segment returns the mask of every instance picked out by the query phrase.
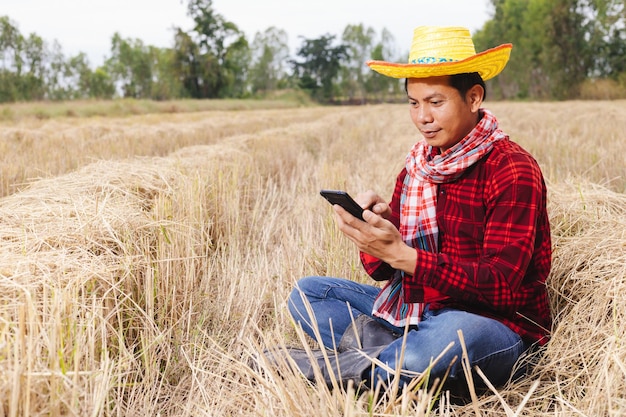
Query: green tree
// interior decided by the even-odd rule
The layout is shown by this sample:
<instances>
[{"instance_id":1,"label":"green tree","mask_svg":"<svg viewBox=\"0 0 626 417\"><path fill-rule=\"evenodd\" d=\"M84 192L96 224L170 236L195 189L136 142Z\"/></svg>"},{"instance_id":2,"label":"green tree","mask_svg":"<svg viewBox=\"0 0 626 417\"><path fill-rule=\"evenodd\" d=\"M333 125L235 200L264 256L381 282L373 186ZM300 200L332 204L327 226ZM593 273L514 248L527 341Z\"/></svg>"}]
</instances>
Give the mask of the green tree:
<instances>
[{"instance_id":1,"label":"green tree","mask_svg":"<svg viewBox=\"0 0 626 417\"><path fill-rule=\"evenodd\" d=\"M403 81L389 77L384 76L373 71L369 70L364 80L367 95L377 101L382 102L388 101L391 98L401 97L405 98L405 94L403 90ZM394 49L395 40L392 34L386 29L383 30L378 41L371 50L371 54L369 58L373 60L381 60L391 62L408 62L408 53L403 57L396 56Z\"/></svg>"},{"instance_id":2,"label":"green tree","mask_svg":"<svg viewBox=\"0 0 626 417\"><path fill-rule=\"evenodd\" d=\"M23 38L15 24L6 16L0 17L0 102L4 102L15 101L21 98L19 92L19 81L21 65L20 51Z\"/></svg>"},{"instance_id":3,"label":"green tree","mask_svg":"<svg viewBox=\"0 0 626 417\"><path fill-rule=\"evenodd\" d=\"M366 88L365 81L366 77L369 72L366 62L371 56L374 48L374 40L376 33L374 29L364 27L362 23L358 25L348 25L344 30L342 37L342 43L346 46L347 58L341 69L341 79L342 95L346 95L350 102L358 101L364 103L366 99Z\"/></svg>"},{"instance_id":4,"label":"green tree","mask_svg":"<svg viewBox=\"0 0 626 417\"><path fill-rule=\"evenodd\" d=\"M188 33L178 27L175 37L175 48L176 52L174 67L178 73L179 78L188 95L195 98L220 98L242 93L246 88L235 83L242 83L241 74L247 73L248 62L245 58L249 47L244 35L235 24L226 20L214 11L211 0L189 0L188 7L188 14L194 22L194 29Z\"/></svg>"},{"instance_id":5,"label":"green tree","mask_svg":"<svg viewBox=\"0 0 626 417\"><path fill-rule=\"evenodd\" d=\"M249 73L249 83L253 94L272 91L283 86L287 77L285 65L289 57L288 36L286 31L271 27L262 32L257 32L251 47L251 58L252 62Z\"/></svg>"},{"instance_id":6,"label":"green tree","mask_svg":"<svg viewBox=\"0 0 626 417\"><path fill-rule=\"evenodd\" d=\"M120 34L116 32L112 38L111 51L112 55L106 62L106 67L113 80L122 90L123 97L142 98L150 98L153 79L151 50L139 39L123 39Z\"/></svg>"},{"instance_id":7,"label":"green tree","mask_svg":"<svg viewBox=\"0 0 626 417\"><path fill-rule=\"evenodd\" d=\"M48 56L48 62L49 70L46 75L46 81L47 97L52 100L65 100L74 98L74 94L70 91L72 87L66 79L65 75L67 63L60 44L56 41L54 41Z\"/></svg>"},{"instance_id":8,"label":"green tree","mask_svg":"<svg viewBox=\"0 0 626 417\"><path fill-rule=\"evenodd\" d=\"M548 46L548 28L550 24L550 0L493 0L493 17L473 37L476 47L479 51L494 47L507 41L514 45L506 71L488 83L488 94L506 99L515 98L529 98L533 92L540 95L549 93L545 88L545 80L550 78L550 74L545 74L544 67L545 51Z\"/></svg>"},{"instance_id":9,"label":"green tree","mask_svg":"<svg viewBox=\"0 0 626 417\"><path fill-rule=\"evenodd\" d=\"M578 96L578 87L584 81L591 69L594 52L586 38L590 35L592 29L589 21L583 13L584 0L552 0L551 23L548 27L548 32L551 42L548 48L550 52L544 66L553 78L551 82L551 90L553 97L560 99L574 98Z\"/></svg>"},{"instance_id":10,"label":"green tree","mask_svg":"<svg viewBox=\"0 0 626 417\"><path fill-rule=\"evenodd\" d=\"M104 65L92 70L86 55L82 52L74 56L69 58L66 63L65 77L69 79L69 83L71 94L71 98L85 98L112 99L116 94L114 82Z\"/></svg>"},{"instance_id":11,"label":"green tree","mask_svg":"<svg viewBox=\"0 0 626 417\"><path fill-rule=\"evenodd\" d=\"M610 77L618 79L626 66L624 55L626 51L626 0L492 0L493 16L473 37L478 50L483 50L505 42L512 42L514 46L507 70L494 80L489 82L490 89L497 96L505 98L548 98L567 99L577 97L580 85L589 77Z\"/></svg>"},{"instance_id":12,"label":"green tree","mask_svg":"<svg viewBox=\"0 0 626 417\"><path fill-rule=\"evenodd\" d=\"M176 53L168 48L160 48L144 44L141 40L124 39L116 32L112 39L112 55L98 74L98 94L102 94L108 90L105 74L109 76L114 84L120 86L124 97L140 98L162 100L181 97L183 88L180 78L176 74Z\"/></svg>"},{"instance_id":13,"label":"green tree","mask_svg":"<svg viewBox=\"0 0 626 417\"><path fill-rule=\"evenodd\" d=\"M176 57L176 53L173 49L165 48L150 47L150 54L152 58L152 62L153 84L151 90L151 98L157 100L164 100L182 97L185 93L181 81L176 75L175 65Z\"/></svg>"},{"instance_id":14,"label":"green tree","mask_svg":"<svg viewBox=\"0 0 626 417\"><path fill-rule=\"evenodd\" d=\"M66 100L90 98L107 99L113 98L115 94L115 88L110 76L104 67L97 68L94 72L91 68L88 57L85 53L81 52L74 56L66 58L62 52L61 45L54 41L52 49L48 51L48 69L45 80L46 92L46 97L51 100Z\"/></svg>"},{"instance_id":15,"label":"green tree","mask_svg":"<svg viewBox=\"0 0 626 417\"><path fill-rule=\"evenodd\" d=\"M110 76L105 67L99 67L89 74L89 82L88 95L90 98L105 99L112 99L115 95L115 87L113 81Z\"/></svg>"},{"instance_id":16,"label":"green tree","mask_svg":"<svg viewBox=\"0 0 626 417\"><path fill-rule=\"evenodd\" d=\"M332 45L335 38L334 35L327 34L315 39L303 39L303 45L297 50L297 55L301 60L291 60L294 72L294 75L298 80L299 87L309 92L313 98L320 101L329 102L334 100L335 96L335 82L338 76L342 64L347 58L347 47L342 44L335 46Z\"/></svg>"},{"instance_id":17,"label":"green tree","mask_svg":"<svg viewBox=\"0 0 626 417\"><path fill-rule=\"evenodd\" d=\"M197 98L201 96L201 89L199 84L200 72L203 68L199 61L200 57L199 46L193 42L190 35L178 28L175 35L174 60L173 67L177 77L182 86L184 96Z\"/></svg>"},{"instance_id":18,"label":"green tree","mask_svg":"<svg viewBox=\"0 0 626 417\"><path fill-rule=\"evenodd\" d=\"M46 61L45 44L42 38L33 33L26 37L22 35L16 25L7 16L0 17L0 101L33 100L41 100L45 98L45 85L44 81L46 70Z\"/></svg>"},{"instance_id":19,"label":"green tree","mask_svg":"<svg viewBox=\"0 0 626 417\"><path fill-rule=\"evenodd\" d=\"M626 0L589 0L584 8L590 31L588 37L591 51L594 51L592 63L592 77L608 77L617 80L621 74L626 74Z\"/></svg>"},{"instance_id":20,"label":"green tree","mask_svg":"<svg viewBox=\"0 0 626 417\"><path fill-rule=\"evenodd\" d=\"M22 44L21 65L21 75L20 84L21 96L23 100L42 100L46 98L45 79L46 70L45 66L47 61L45 46L43 39L34 33L27 37Z\"/></svg>"},{"instance_id":21,"label":"green tree","mask_svg":"<svg viewBox=\"0 0 626 417\"><path fill-rule=\"evenodd\" d=\"M70 57L63 62L61 74L63 78L63 85L65 87L61 89L63 95L57 93L56 99L76 99L92 97L90 93L91 79L93 75L88 58L85 53L81 52L74 56Z\"/></svg>"},{"instance_id":22,"label":"green tree","mask_svg":"<svg viewBox=\"0 0 626 417\"><path fill-rule=\"evenodd\" d=\"M223 69L224 69L225 82L220 97L230 97L243 98L249 95L248 80L251 57L250 49L246 38L242 35L235 40L226 51L225 56Z\"/></svg>"}]
</instances>

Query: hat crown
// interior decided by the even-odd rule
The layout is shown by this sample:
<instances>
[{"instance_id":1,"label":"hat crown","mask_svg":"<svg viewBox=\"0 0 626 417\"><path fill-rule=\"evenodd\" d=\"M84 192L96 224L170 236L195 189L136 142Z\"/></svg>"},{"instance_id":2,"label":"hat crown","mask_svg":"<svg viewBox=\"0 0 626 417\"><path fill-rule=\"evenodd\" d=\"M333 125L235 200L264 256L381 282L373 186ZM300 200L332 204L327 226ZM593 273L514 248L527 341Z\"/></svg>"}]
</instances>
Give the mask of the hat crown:
<instances>
[{"instance_id":1,"label":"hat crown","mask_svg":"<svg viewBox=\"0 0 626 417\"><path fill-rule=\"evenodd\" d=\"M463 27L420 26L414 29L413 39L409 56L409 64L435 64L449 62L461 61L476 54L475 48L469 30Z\"/></svg>"}]
</instances>

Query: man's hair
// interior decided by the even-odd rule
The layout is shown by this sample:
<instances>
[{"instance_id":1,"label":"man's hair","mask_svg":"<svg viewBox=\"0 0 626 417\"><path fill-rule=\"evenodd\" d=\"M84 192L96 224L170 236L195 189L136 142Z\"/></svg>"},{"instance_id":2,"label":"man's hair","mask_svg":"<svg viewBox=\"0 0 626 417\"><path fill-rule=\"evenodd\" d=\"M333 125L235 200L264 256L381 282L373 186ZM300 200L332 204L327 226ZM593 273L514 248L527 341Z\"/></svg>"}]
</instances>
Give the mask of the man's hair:
<instances>
[{"instance_id":1,"label":"man's hair","mask_svg":"<svg viewBox=\"0 0 626 417\"><path fill-rule=\"evenodd\" d=\"M454 88L458 90L462 98L465 100L466 94L474 85L480 85L483 89L483 102L486 98L486 86L484 81L477 71L472 73L468 73L456 74L449 77L450 85Z\"/></svg>"},{"instance_id":2,"label":"man's hair","mask_svg":"<svg viewBox=\"0 0 626 417\"><path fill-rule=\"evenodd\" d=\"M483 100L485 100L487 92L485 83L481 76L476 72L471 73L466 73L450 75L449 78L449 85L458 90L463 100L465 100L467 92L475 85L480 85L483 89ZM405 81L405 90L408 94L408 77Z\"/></svg>"}]
</instances>

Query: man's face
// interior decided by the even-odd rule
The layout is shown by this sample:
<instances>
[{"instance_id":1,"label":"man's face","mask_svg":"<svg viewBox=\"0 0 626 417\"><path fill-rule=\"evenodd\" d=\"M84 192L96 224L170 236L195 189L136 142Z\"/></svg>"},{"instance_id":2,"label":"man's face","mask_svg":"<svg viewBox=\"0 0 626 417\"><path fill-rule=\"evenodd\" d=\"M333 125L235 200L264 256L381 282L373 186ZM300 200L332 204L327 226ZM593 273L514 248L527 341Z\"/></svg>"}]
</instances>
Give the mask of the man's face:
<instances>
[{"instance_id":1,"label":"man's face","mask_svg":"<svg viewBox=\"0 0 626 417\"><path fill-rule=\"evenodd\" d=\"M478 111L482 102L483 87L476 85L467 92L465 100L461 96L459 91L449 85L448 76L416 79L418 78L410 78L407 83L407 90L410 107L410 113L412 121L422 134L428 144L440 148L442 152L455 145L469 133L478 122Z\"/></svg>"}]
</instances>

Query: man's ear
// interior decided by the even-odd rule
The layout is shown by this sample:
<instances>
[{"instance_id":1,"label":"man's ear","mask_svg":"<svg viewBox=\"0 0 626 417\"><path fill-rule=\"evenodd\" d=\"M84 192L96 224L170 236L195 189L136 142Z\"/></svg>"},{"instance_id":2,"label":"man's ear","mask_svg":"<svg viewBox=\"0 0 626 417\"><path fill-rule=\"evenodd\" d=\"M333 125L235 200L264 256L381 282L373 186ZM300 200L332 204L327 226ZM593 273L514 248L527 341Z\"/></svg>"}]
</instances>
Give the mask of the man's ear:
<instances>
[{"instance_id":1,"label":"man's ear","mask_svg":"<svg viewBox=\"0 0 626 417\"><path fill-rule=\"evenodd\" d=\"M467 91L466 96L466 101L470 104L471 110L473 113L477 112L482 104L484 95L484 90L482 86L478 84L476 84Z\"/></svg>"}]
</instances>

